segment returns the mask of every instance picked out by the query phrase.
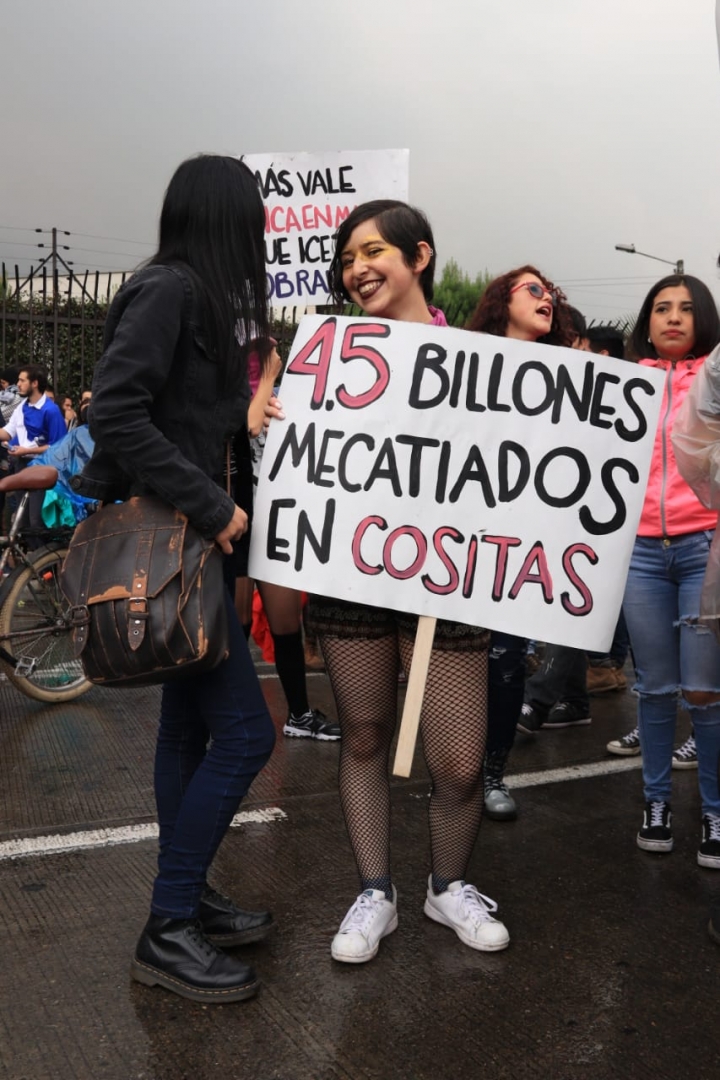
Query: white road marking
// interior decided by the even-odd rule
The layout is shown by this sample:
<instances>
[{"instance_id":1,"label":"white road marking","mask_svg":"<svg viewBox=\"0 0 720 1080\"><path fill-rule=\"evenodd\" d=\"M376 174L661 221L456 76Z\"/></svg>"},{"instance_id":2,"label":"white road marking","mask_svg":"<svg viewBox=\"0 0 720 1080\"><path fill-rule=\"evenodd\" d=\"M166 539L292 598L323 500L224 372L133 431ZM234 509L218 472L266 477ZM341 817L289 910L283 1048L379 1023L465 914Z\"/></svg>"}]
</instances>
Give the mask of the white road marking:
<instances>
[{"instance_id":1,"label":"white road marking","mask_svg":"<svg viewBox=\"0 0 720 1080\"><path fill-rule=\"evenodd\" d=\"M271 679L275 680L278 678L276 672L272 672L258 673L257 676L259 680L264 680ZM321 671L306 671L306 679L311 679L325 676L325 673Z\"/></svg>"},{"instance_id":2,"label":"white road marking","mask_svg":"<svg viewBox=\"0 0 720 1080\"><path fill-rule=\"evenodd\" d=\"M523 788L611 774L641 769L642 758L638 755L633 757L617 758L611 760L566 767L536 772L529 772L512 775L505 777L508 788Z\"/></svg>"},{"instance_id":3,"label":"white road marking","mask_svg":"<svg viewBox=\"0 0 720 1080\"><path fill-rule=\"evenodd\" d=\"M158 838L158 827L155 822L114 828L90 830L71 833L41 836L0 842L0 861L30 856L48 855L95 848L134 843ZM230 827L240 827L246 824L263 824L286 819L287 815L279 807L270 807L265 809L241 811L233 819Z\"/></svg>"},{"instance_id":4,"label":"white road marking","mask_svg":"<svg viewBox=\"0 0 720 1080\"><path fill-rule=\"evenodd\" d=\"M158 826L154 823L90 830L64 834L48 835L0 842L0 862L30 856L42 856L144 841L158 838ZM638 770L641 768L641 758L637 756L534 772L520 773L506 777L507 786L512 790ZM270 807L263 809L242 811L233 818L231 828L253 823L268 823L287 819L287 815L279 807ZM426 798L424 794L415 797Z\"/></svg>"},{"instance_id":5,"label":"white road marking","mask_svg":"<svg viewBox=\"0 0 720 1080\"><path fill-rule=\"evenodd\" d=\"M616 758L612 760L540 771L515 774L506 776L505 781L509 789L513 790L580 779L640 770L642 762L639 755L629 758ZM424 798L429 797L429 792L413 796L417 798Z\"/></svg>"}]
</instances>

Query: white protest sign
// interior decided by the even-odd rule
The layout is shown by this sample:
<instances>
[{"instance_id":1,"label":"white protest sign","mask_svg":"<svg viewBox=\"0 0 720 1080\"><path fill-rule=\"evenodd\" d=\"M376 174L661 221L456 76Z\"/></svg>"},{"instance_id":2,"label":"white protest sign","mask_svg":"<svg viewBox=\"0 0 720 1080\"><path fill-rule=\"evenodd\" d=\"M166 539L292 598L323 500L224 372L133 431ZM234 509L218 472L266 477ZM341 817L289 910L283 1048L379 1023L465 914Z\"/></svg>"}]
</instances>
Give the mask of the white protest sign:
<instances>
[{"instance_id":1,"label":"white protest sign","mask_svg":"<svg viewBox=\"0 0 720 1080\"><path fill-rule=\"evenodd\" d=\"M585 649L606 649L611 643L642 505L662 395L664 373L592 354L429 325L345 317L306 316L300 324L280 390L286 418L270 425L254 513L250 576L324 595L467 623Z\"/></svg>"},{"instance_id":2,"label":"white protest sign","mask_svg":"<svg viewBox=\"0 0 720 1080\"><path fill-rule=\"evenodd\" d=\"M369 200L387 198L408 201L409 154L408 150L377 150L373 151L341 151L317 153L278 153L245 155L242 160L257 175L265 206L266 230L266 257L269 293L273 306L313 305L329 303L327 271L333 252L333 235L355 206Z\"/></svg>"}]
</instances>

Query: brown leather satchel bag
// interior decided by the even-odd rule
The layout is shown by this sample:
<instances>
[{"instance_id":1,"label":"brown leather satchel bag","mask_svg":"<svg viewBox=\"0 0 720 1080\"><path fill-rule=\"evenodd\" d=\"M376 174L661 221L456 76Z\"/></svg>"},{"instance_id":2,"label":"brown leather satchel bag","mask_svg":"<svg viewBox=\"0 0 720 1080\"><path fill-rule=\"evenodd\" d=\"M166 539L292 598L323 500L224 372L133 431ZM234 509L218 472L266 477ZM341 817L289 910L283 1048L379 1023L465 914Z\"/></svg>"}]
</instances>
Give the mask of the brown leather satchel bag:
<instances>
[{"instance_id":1,"label":"brown leather satchel bag","mask_svg":"<svg viewBox=\"0 0 720 1080\"><path fill-rule=\"evenodd\" d=\"M181 512L154 497L143 496L107 505L84 520L75 531L61 573L61 588L72 607L74 647L88 678L97 684L132 686L156 683L212 669L227 655L228 639L223 577L222 554L214 541L202 538Z\"/></svg>"}]
</instances>

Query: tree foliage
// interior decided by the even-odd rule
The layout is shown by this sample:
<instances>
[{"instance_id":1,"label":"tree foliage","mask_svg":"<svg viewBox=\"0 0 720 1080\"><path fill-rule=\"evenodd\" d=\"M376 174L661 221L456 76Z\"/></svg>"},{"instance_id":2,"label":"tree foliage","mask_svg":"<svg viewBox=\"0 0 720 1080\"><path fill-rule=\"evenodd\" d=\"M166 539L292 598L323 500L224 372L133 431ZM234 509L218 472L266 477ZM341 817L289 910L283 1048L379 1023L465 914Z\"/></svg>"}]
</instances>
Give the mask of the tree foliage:
<instances>
[{"instance_id":1,"label":"tree foliage","mask_svg":"<svg viewBox=\"0 0 720 1080\"><path fill-rule=\"evenodd\" d=\"M487 270L477 274L474 279L461 269L455 259L450 259L444 266L441 277L434 290L433 304L443 310L450 325L458 327L464 327L486 287L493 277Z\"/></svg>"}]
</instances>

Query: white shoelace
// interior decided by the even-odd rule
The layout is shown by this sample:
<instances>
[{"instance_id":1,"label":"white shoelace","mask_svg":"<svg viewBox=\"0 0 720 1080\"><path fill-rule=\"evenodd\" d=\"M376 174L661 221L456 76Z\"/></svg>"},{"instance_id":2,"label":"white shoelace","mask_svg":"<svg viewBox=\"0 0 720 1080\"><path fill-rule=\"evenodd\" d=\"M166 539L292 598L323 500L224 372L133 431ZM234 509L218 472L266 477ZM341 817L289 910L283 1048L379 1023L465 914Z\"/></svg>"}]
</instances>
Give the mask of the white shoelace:
<instances>
[{"instance_id":1,"label":"white shoelace","mask_svg":"<svg viewBox=\"0 0 720 1080\"><path fill-rule=\"evenodd\" d=\"M466 883L460 890L459 904L462 916L477 924L492 920L492 913L497 912L498 904L488 897L480 893L475 886Z\"/></svg>"},{"instance_id":2,"label":"white shoelace","mask_svg":"<svg viewBox=\"0 0 720 1080\"><path fill-rule=\"evenodd\" d=\"M358 932L364 935L369 925L380 910L385 898L377 900L365 893L361 893L346 916L340 929L340 933Z\"/></svg>"},{"instance_id":3,"label":"white shoelace","mask_svg":"<svg viewBox=\"0 0 720 1080\"><path fill-rule=\"evenodd\" d=\"M707 839L711 841L720 841L720 816L712 815L707 815L708 824L709 826Z\"/></svg>"},{"instance_id":4,"label":"white shoelace","mask_svg":"<svg viewBox=\"0 0 720 1080\"><path fill-rule=\"evenodd\" d=\"M674 752L674 756L678 759L683 760L693 760L697 755L696 745L694 736L690 736L683 745Z\"/></svg>"},{"instance_id":5,"label":"white shoelace","mask_svg":"<svg viewBox=\"0 0 720 1080\"><path fill-rule=\"evenodd\" d=\"M663 802L651 802L650 827L662 826L664 825L663 816L665 805Z\"/></svg>"}]
</instances>

